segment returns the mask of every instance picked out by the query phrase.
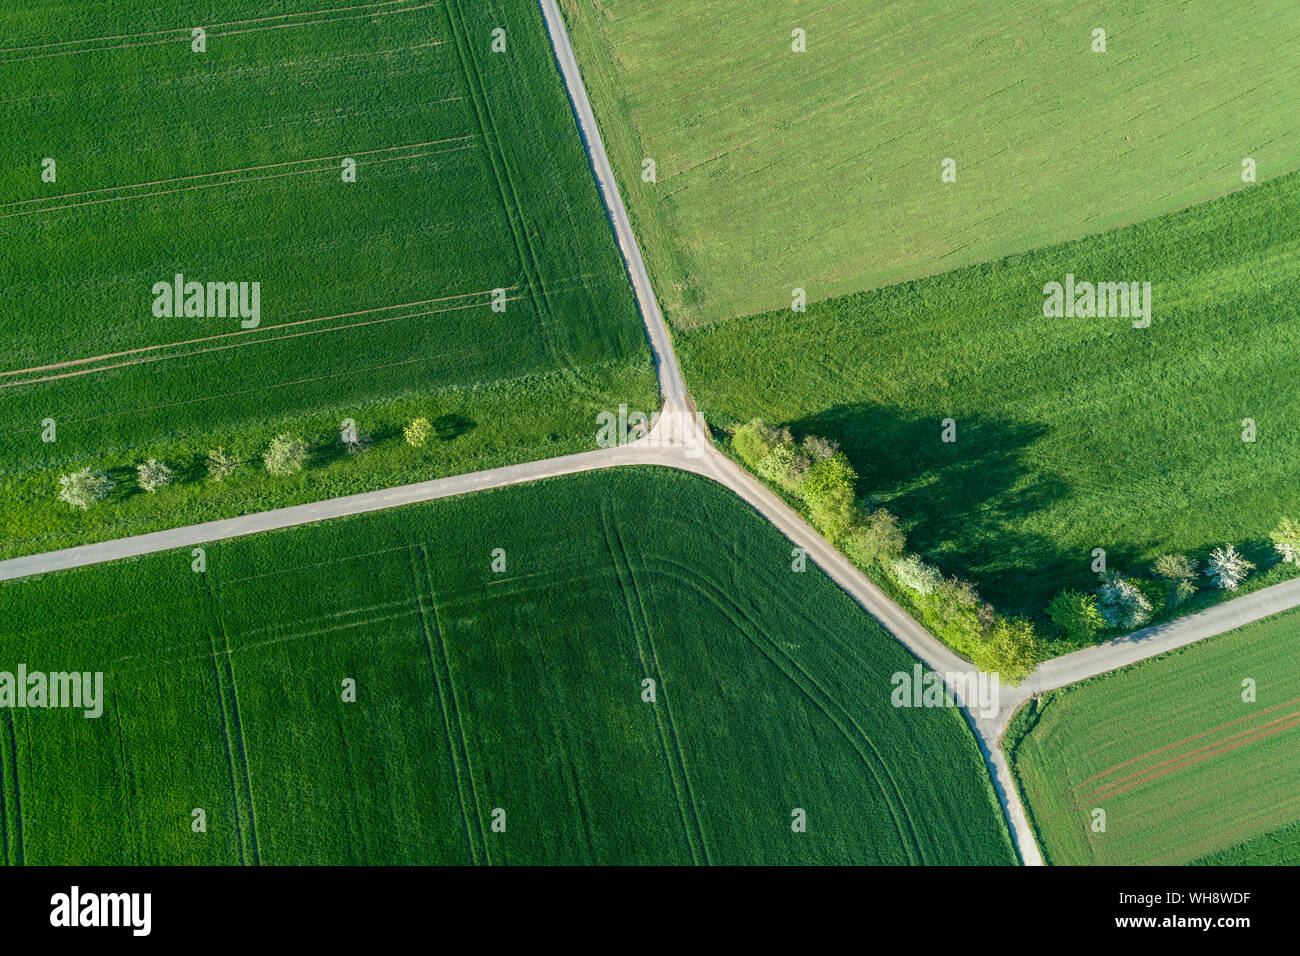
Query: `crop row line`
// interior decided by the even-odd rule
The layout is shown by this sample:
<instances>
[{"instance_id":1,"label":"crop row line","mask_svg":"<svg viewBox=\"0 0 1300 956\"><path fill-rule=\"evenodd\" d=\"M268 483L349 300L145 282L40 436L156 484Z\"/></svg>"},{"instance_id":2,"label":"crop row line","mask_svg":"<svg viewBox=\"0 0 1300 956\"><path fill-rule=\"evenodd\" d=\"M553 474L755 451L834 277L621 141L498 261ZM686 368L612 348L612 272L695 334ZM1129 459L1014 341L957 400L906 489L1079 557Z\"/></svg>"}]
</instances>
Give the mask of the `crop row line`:
<instances>
[{"instance_id":1,"label":"crop row line","mask_svg":"<svg viewBox=\"0 0 1300 956\"><path fill-rule=\"evenodd\" d=\"M158 190L130 195L116 196L59 205L52 205L0 214L0 220L67 210L123 201L131 199L151 198L225 186L233 186L303 175L328 173L336 174L340 171L333 166L291 171L261 176L245 177L218 182L193 185L174 189ZM405 161L473 149L475 144L467 142L462 145L446 149L366 160L356 163L358 167Z\"/></svg>"},{"instance_id":2,"label":"crop row line","mask_svg":"<svg viewBox=\"0 0 1300 956\"><path fill-rule=\"evenodd\" d=\"M5 53L20 52L21 48L0 49L0 65L84 53L98 53L191 41L190 26L179 29L140 34L135 37L151 36L180 32L179 36L165 36L161 38L102 46L56 50L40 53L29 53L19 56L6 56ZM221 30L217 27L204 29L210 37L228 37L297 27L338 23L354 20L367 19L373 20L379 17L414 12L438 6L438 1L392 10L377 10L357 15L247 27L235 30ZM80 41L63 41L66 43L97 42L93 40ZM238 25L237 21L229 25Z\"/></svg>"}]
</instances>

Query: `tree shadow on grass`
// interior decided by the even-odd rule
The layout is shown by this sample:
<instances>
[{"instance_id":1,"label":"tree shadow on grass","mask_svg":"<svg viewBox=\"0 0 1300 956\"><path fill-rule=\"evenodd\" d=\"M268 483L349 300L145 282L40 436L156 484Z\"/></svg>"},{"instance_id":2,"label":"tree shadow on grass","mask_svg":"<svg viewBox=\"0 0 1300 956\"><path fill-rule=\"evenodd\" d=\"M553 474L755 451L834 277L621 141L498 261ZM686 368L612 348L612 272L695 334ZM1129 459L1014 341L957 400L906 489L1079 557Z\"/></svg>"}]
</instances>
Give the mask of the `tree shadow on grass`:
<instances>
[{"instance_id":1,"label":"tree shadow on grass","mask_svg":"<svg viewBox=\"0 0 1300 956\"><path fill-rule=\"evenodd\" d=\"M209 464L206 452L201 454L195 453L185 459L168 464L173 468L173 482L177 484L190 484L203 482L207 479L209 471Z\"/></svg>"},{"instance_id":2,"label":"tree shadow on grass","mask_svg":"<svg viewBox=\"0 0 1300 956\"><path fill-rule=\"evenodd\" d=\"M359 425L359 435L365 440L365 450L351 453L336 435L313 446L308 457L308 467L321 468L341 460L363 455L370 449L405 441L404 424L383 423L368 431ZM430 421L430 433L432 438L444 442L454 440L476 427L476 422L462 415L446 414Z\"/></svg>"},{"instance_id":3,"label":"tree shadow on grass","mask_svg":"<svg viewBox=\"0 0 1300 956\"><path fill-rule=\"evenodd\" d=\"M1048 433L1044 426L987 414L966 415L956 419L955 442L942 441L944 415L918 416L876 404L842 404L789 424L797 439L813 433L836 440L860 475L859 492L878 501L896 515L908 532L908 547L939 566L943 573L968 579L1003 612L1037 616L1053 594L1064 586L1093 587L1088 555L1061 555L1054 542L1024 527L1025 519L1071 493L1071 486L1058 475L1046 474L1024 463L1025 450Z\"/></svg>"},{"instance_id":4,"label":"tree shadow on grass","mask_svg":"<svg viewBox=\"0 0 1300 956\"><path fill-rule=\"evenodd\" d=\"M467 417L457 414L446 414L431 421L433 434L441 441L450 441L463 435L475 428L477 423Z\"/></svg>"},{"instance_id":5,"label":"tree shadow on grass","mask_svg":"<svg viewBox=\"0 0 1300 956\"><path fill-rule=\"evenodd\" d=\"M112 488L105 500L109 503L118 504L145 493L137 483L137 469L135 465L123 465L104 469L113 484Z\"/></svg>"}]
</instances>

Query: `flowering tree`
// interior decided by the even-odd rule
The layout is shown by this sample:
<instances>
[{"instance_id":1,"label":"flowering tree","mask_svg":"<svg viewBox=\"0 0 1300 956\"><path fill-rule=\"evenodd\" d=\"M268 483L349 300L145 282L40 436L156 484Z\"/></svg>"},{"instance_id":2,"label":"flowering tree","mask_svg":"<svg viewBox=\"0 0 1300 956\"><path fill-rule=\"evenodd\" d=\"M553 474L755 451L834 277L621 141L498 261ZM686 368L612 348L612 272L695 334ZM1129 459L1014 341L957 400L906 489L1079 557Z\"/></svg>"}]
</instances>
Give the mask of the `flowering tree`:
<instances>
[{"instance_id":1,"label":"flowering tree","mask_svg":"<svg viewBox=\"0 0 1300 956\"><path fill-rule=\"evenodd\" d=\"M306 444L294 435L282 434L273 439L264 457L265 466L268 472L277 476L286 476L302 470L307 454Z\"/></svg>"},{"instance_id":2,"label":"flowering tree","mask_svg":"<svg viewBox=\"0 0 1300 956\"><path fill-rule=\"evenodd\" d=\"M1115 572L1108 572L1097 592L1098 609L1109 627L1113 628L1134 629L1150 618L1151 608L1150 602L1134 583Z\"/></svg>"},{"instance_id":3,"label":"flowering tree","mask_svg":"<svg viewBox=\"0 0 1300 956\"><path fill-rule=\"evenodd\" d=\"M156 459L152 458L137 466L137 485L148 493L154 493L160 488L170 484L172 480L172 472L170 468Z\"/></svg>"},{"instance_id":4,"label":"flowering tree","mask_svg":"<svg viewBox=\"0 0 1300 956\"><path fill-rule=\"evenodd\" d=\"M207 458L208 462L208 477L214 481L220 481L230 474L237 466L239 462L234 456L229 454L222 448L217 448L209 451Z\"/></svg>"},{"instance_id":5,"label":"flowering tree","mask_svg":"<svg viewBox=\"0 0 1300 956\"><path fill-rule=\"evenodd\" d=\"M899 584L920 594L927 595L933 592L943 581L942 575L936 568L923 562L920 558L914 555L907 555L892 562L893 575Z\"/></svg>"},{"instance_id":6,"label":"flowering tree","mask_svg":"<svg viewBox=\"0 0 1300 956\"><path fill-rule=\"evenodd\" d=\"M1207 562L1206 575L1212 578L1218 587L1225 590L1236 590L1241 582L1255 566L1236 551L1233 545L1229 544L1215 549Z\"/></svg>"},{"instance_id":7,"label":"flowering tree","mask_svg":"<svg viewBox=\"0 0 1300 956\"><path fill-rule=\"evenodd\" d=\"M86 510L96 501L106 498L114 486L113 481L103 472L86 467L78 471L62 475L59 480L60 484L59 499L80 510Z\"/></svg>"}]
</instances>

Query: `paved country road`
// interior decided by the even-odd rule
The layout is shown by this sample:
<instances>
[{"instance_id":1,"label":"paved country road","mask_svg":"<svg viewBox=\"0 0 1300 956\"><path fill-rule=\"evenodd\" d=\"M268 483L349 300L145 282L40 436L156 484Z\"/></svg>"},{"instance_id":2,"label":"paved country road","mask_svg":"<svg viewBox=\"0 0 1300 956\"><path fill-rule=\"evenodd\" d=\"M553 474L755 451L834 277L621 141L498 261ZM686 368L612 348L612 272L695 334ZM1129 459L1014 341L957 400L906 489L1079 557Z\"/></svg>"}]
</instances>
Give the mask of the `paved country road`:
<instances>
[{"instance_id":1,"label":"paved country road","mask_svg":"<svg viewBox=\"0 0 1300 956\"><path fill-rule=\"evenodd\" d=\"M554 0L539 0L557 61L567 89L590 160L593 172L610 218L644 318L665 403L671 408L682 409L689 407L689 398L671 343L670 336L656 297L653 293L648 272L617 185L562 16Z\"/></svg>"},{"instance_id":2,"label":"paved country road","mask_svg":"<svg viewBox=\"0 0 1300 956\"><path fill-rule=\"evenodd\" d=\"M1041 664L1021 686L1002 690L1000 709L992 728L1000 739L1016 709L1032 697L1243 626L1266 617L1300 606L1300 579L1293 579L1174 620L1145 628L1102 644L1058 657Z\"/></svg>"},{"instance_id":3,"label":"paved country road","mask_svg":"<svg viewBox=\"0 0 1300 956\"><path fill-rule=\"evenodd\" d=\"M785 535L930 669L943 674L969 674L973 667L940 642L769 489L712 445L695 417L667 330L601 140L556 0L539 0L584 141L643 315L657 368L664 407L651 434L628 445L444 478L121 539L0 561L0 581L203 544L208 542L580 472L637 465L658 465L686 470L717 481L745 500ZM1019 855L1025 864L1039 865L1043 862L1002 751L1001 737L1015 709L1036 694L1129 664L1300 605L1300 578L1218 605L1213 608L1043 663L1020 688L1002 688L998 711L990 716L964 705L961 709L975 733Z\"/></svg>"}]
</instances>

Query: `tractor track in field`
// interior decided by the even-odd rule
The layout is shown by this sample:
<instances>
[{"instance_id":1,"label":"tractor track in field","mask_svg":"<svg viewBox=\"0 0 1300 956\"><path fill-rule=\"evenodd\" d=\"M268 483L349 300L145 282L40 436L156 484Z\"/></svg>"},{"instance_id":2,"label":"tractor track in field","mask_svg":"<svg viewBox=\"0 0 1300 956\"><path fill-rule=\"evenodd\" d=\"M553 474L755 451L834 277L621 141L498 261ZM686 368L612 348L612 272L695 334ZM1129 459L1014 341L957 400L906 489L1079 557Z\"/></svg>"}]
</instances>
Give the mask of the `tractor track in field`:
<instances>
[{"instance_id":1,"label":"tractor track in field","mask_svg":"<svg viewBox=\"0 0 1300 956\"><path fill-rule=\"evenodd\" d=\"M717 449L701 428L671 345L671 339L600 136L557 0L539 0L554 52L600 192L644 320L664 403L652 433L630 444L342 497L104 542L0 561L0 581L199 545L230 538L587 471L630 466L662 466L690 472L716 481L743 499L810 557L826 574L926 666L942 674L971 672L972 666L940 642L764 484ZM1002 749L1002 735L1016 710L1037 695L1236 628L1300 605L1300 578L1043 663L1020 687L1004 688L996 714L978 713L953 689L982 754L1016 852L1025 864L1042 866L1043 860ZM189 561L188 550L177 559Z\"/></svg>"}]
</instances>

